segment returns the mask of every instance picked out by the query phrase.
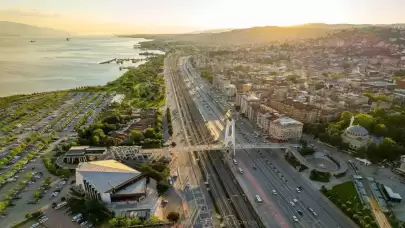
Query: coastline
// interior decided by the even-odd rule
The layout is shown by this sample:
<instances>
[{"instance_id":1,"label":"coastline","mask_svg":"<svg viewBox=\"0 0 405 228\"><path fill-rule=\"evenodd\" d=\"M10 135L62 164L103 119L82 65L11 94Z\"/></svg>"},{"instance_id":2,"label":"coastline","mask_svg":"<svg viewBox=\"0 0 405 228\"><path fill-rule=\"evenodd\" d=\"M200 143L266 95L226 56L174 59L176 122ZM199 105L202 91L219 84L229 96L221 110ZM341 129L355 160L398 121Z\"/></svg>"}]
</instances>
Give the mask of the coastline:
<instances>
[{"instance_id":1,"label":"coastline","mask_svg":"<svg viewBox=\"0 0 405 228\"><path fill-rule=\"evenodd\" d=\"M0 40L0 46L2 51L0 54L0 68L3 72L0 76L0 97L25 94L48 92L55 91L68 90L84 86L97 86L104 85L110 81L122 76L125 71L121 68L137 67L144 61L123 61L100 65L99 63L108 60L115 59L144 59L147 57L139 54L142 53L140 42L147 41L144 39L127 39L105 36L95 37L83 37L73 38L68 41L55 37L38 38L35 43L31 43L29 38L21 38ZM147 52L163 53L157 50L149 50ZM133 45L137 45L135 49Z\"/></svg>"},{"instance_id":2,"label":"coastline","mask_svg":"<svg viewBox=\"0 0 405 228\"><path fill-rule=\"evenodd\" d=\"M159 50L152 50L144 47L144 43L150 42L150 40L146 40L135 43L139 46L139 53L138 52L139 57L135 58L113 58L117 61L105 60L102 62L96 62L97 65L108 65L109 63L114 64L113 68L115 69L112 75L118 74L117 76L105 82L98 84L89 83L84 85L74 86L70 88L64 88L60 89L56 88L48 90L49 86L42 91L30 91L0 96L0 100L7 100L13 97L24 97L32 95L37 95L53 93L58 92L83 91L103 91L107 90L106 85L112 81L116 80L125 75L126 72L130 69L135 69L149 61L148 60L149 56L141 55L140 54L145 52L146 49L147 53L152 53L157 55L166 54ZM56 76L53 80L62 82L56 78L59 78Z\"/></svg>"}]
</instances>

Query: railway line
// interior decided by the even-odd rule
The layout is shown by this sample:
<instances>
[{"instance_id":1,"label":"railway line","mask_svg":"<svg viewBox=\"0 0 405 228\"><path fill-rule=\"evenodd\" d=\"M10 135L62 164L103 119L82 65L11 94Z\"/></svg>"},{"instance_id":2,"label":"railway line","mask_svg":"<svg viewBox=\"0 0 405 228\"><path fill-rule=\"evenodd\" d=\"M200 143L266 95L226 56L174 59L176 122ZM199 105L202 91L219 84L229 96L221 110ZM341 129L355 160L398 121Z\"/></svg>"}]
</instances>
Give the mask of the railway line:
<instances>
[{"instance_id":1,"label":"railway line","mask_svg":"<svg viewBox=\"0 0 405 228\"><path fill-rule=\"evenodd\" d=\"M199 144L204 142L204 136L201 132L205 126L202 118L189 96L188 89L180 76L179 72L169 72L176 87L175 91L178 102L180 115L181 115L184 122L186 137L186 141L193 145ZM232 228L236 228L241 227L238 221L234 211L226 196L225 192L220 183L220 179L215 174L212 166L204 155L200 156L202 153L197 151L194 155L189 152L190 156L200 157L199 162L205 181L209 183L209 189L213 197L220 214L222 215L224 226ZM193 161L198 160L193 157Z\"/></svg>"},{"instance_id":2,"label":"railway line","mask_svg":"<svg viewBox=\"0 0 405 228\"><path fill-rule=\"evenodd\" d=\"M225 160L223 160L221 151L213 151L211 152L197 152L198 159L211 189L220 194L221 198L217 200L218 199L214 196L215 200L219 202L218 208L219 206L226 214L222 214L228 224L230 223L238 227L265 227L261 223L260 219L254 211L252 206L233 176L233 174ZM178 81L177 85L184 94L182 95L183 107L188 106L191 116L187 114L187 120L193 124L191 124L194 137L194 143L199 144L207 144L212 143L212 135L206 126L205 120L200 111L196 106L193 100L190 96L189 91L196 89L191 88L187 88L186 84L194 86L192 83L184 83L184 81L191 82L189 72L183 72L183 80ZM217 130L221 130L216 126Z\"/></svg>"}]
</instances>

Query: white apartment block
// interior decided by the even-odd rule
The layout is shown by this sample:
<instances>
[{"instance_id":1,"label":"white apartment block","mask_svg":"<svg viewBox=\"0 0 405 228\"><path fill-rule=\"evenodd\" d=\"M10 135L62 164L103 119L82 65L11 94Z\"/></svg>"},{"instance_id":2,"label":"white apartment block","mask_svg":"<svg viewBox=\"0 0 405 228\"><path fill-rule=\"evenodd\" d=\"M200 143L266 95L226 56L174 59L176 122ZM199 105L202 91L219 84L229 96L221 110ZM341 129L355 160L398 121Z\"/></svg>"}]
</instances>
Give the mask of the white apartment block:
<instances>
[{"instance_id":1,"label":"white apartment block","mask_svg":"<svg viewBox=\"0 0 405 228\"><path fill-rule=\"evenodd\" d=\"M271 137L279 140L300 139L302 135L303 125L303 123L288 117L281 117L277 119L270 122L269 129L269 133Z\"/></svg>"},{"instance_id":2,"label":"white apartment block","mask_svg":"<svg viewBox=\"0 0 405 228\"><path fill-rule=\"evenodd\" d=\"M249 105L254 103L258 103L260 99L255 96L251 95L243 94L240 99L240 112L246 114L248 114L249 109Z\"/></svg>"}]
</instances>

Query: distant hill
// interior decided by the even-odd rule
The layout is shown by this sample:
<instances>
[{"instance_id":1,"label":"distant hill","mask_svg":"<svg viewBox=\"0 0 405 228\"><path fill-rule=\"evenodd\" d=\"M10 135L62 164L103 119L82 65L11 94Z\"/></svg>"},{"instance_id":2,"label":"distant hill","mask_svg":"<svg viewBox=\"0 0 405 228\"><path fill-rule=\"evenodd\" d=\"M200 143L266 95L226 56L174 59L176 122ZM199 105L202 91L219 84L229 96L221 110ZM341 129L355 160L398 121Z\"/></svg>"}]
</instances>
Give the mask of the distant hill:
<instances>
[{"instance_id":1,"label":"distant hill","mask_svg":"<svg viewBox=\"0 0 405 228\"><path fill-rule=\"evenodd\" d=\"M226 32L234 30L235 29L225 28L223 29L215 29L209 30L195 31L188 34L195 34L210 33L217 33Z\"/></svg>"},{"instance_id":2,"label":"distant hill","mask_svg":"<svg viewBox=\"0 0 405 228\"><path fill-rule=\"evenodd\" d=\"M305 24L292 26L290 27L297 28L310 28L327 29L345 29L354 28L371 26L372 25L364 24L334 24L316 23L307 23L309 24Z\"/></svg>"},{"instance_id":3,"label":"distant hill","mask_svg":"<svg viewBox=\"0 0 405 228\"><path fill-rule=\"evenodd\" d=\"M64 31L48 28L38 27L30 25L24 24L5 21L0 21L0 36L69 36L69 33Z\"/></svg>"},{"instance_id":4,"label":"distant hill","mask_svg":"<svg viewBox=\"0 0 405 228\"><path fill-rule=\"evenodd\" d=\"M281 42L309 38L314 38L326 35L331 31L330 29L318 28L294 27L287 27L267 26L265 27L257 27L242 29L235 29L235 30L217 33L186 34L145 35L126 35L123 37L151 38L149 39L166 39L187 42L207 43L214 44L212 43L223 44L251 44L256 43Z\"/></svg>"}]
</instances>

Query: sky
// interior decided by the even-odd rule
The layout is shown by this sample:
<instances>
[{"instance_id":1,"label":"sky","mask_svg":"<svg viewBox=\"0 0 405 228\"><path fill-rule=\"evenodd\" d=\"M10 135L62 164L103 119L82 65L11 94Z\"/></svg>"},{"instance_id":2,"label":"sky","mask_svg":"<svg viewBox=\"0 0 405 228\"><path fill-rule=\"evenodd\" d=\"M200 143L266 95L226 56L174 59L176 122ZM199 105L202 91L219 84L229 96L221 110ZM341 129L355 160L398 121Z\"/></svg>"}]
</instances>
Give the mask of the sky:
<instances>
[{"instance_id":1,"label":"sky","mask_svg":"<svg viewBox=\"0 0 405 228\"><path fill-rule=\"evenodd\" d=\"M116 34L129 33L176 33L225 28L241 28L272 25L283 26L311 23L329 23L376 24L405 23L405 0L0 0L0 21L9 21L59 29L80 34L93 34L112 33Z\"/></svg>"}]
</instances>

